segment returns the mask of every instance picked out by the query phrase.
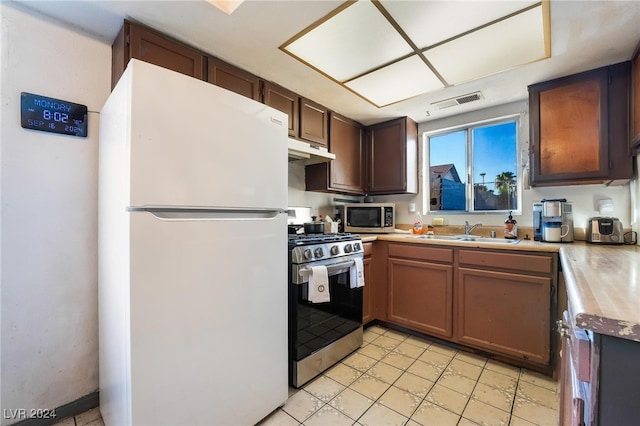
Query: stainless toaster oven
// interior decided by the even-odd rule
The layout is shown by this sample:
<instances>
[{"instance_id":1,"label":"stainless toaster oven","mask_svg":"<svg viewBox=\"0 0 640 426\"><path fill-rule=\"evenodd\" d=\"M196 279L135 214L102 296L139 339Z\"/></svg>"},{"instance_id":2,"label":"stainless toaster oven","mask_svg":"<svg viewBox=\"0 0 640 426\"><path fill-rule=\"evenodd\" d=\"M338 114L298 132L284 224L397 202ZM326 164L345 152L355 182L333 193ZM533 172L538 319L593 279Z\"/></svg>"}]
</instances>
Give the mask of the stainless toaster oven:
<instances>
[{"instance_id":1,"label":"stainless toaster oven","mask_svg":"<svg viewBox=\"0 0 640 426\"><path fill-rule=\"evenodd\" d=\"M619 219L612 217L593 217L588 219L586 230L586 241L590 243L611 244L623 244L624 242L623 226Z\"/></svg>"}]
</instances>

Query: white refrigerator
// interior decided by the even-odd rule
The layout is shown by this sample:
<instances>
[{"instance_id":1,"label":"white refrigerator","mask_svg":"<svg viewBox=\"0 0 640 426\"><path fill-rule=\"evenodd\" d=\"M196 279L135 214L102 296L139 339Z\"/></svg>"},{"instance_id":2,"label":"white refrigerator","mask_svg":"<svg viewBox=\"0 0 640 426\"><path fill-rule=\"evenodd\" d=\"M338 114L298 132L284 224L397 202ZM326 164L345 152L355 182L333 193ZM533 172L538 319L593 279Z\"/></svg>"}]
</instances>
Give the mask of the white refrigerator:
<instances>
[{"instance_id":1,"label":"white refrigerator","mask_svg":"<svg viewBox=\"0 0 640 426\"><path fill-rule=\"evenodd\" d=\"M253 425L286 401L288 392L287 347L287 118L282 112L210 84L133 59L100 112L99 175L99 379L100 409L106 425Z\"/></svg>"}]
</instances>

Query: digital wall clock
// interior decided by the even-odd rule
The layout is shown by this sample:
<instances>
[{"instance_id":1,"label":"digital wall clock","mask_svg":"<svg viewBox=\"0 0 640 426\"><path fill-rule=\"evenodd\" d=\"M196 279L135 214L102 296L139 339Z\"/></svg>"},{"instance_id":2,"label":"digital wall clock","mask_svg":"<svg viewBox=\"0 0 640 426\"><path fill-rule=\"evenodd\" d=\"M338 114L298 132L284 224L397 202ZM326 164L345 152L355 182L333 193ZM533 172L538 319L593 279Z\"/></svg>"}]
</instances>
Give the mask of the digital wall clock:
<instances>
[{"instance_id":1,"label":"digital wall clock","mask_svg":"<svg viewBox=\"0 0 640 426\"><path fill-rule=\"evenodd\" d=\"M80 137L87 137L87 107L83 105L61 100L33 94L25 92L21 92L21 127L28 129L56 133Z\"/></svg>"}]
</instances>

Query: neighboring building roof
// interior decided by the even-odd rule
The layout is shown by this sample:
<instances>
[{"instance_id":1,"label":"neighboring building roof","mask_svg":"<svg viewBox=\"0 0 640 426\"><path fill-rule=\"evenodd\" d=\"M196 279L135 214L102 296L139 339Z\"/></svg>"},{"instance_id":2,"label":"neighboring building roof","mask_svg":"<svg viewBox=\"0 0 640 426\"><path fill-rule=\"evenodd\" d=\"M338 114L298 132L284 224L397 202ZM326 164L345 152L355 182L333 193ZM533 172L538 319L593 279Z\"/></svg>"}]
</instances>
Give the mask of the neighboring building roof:
<instances>
[{"instance_id":1,"label":"neighboring building roof","mask_svg":"<svg viewBox=\"0 0 640 426\"><path fill-rule=\"evenodd\" d=\"M448 178L447 174L450 175L450 180L453 180L455 182L461 182L457 171L454 164L445 164L432 166L430 168L431 179L433 180L434 178L439 176L443 178Z\"/></svg>"}]
</instances>

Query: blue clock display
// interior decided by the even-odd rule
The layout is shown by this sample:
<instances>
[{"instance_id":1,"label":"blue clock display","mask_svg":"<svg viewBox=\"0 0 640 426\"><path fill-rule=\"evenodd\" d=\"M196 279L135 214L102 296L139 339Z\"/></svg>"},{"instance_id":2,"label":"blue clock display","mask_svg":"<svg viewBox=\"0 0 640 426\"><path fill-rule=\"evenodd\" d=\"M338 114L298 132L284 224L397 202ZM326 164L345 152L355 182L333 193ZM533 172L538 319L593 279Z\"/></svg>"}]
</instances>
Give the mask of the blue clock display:
<instances>
[{"instance_id":1,"label":"blue clock display","mask_svg":"<svg viewBox=\"0 0 640 426\"><path fill-rule=\"evenodd\" d=\"M61 100L23 92L21 94L21 127L29 129L69 135L80 137L87 137L87 107L83 105Z\"/></svg>"}]
</instances>

